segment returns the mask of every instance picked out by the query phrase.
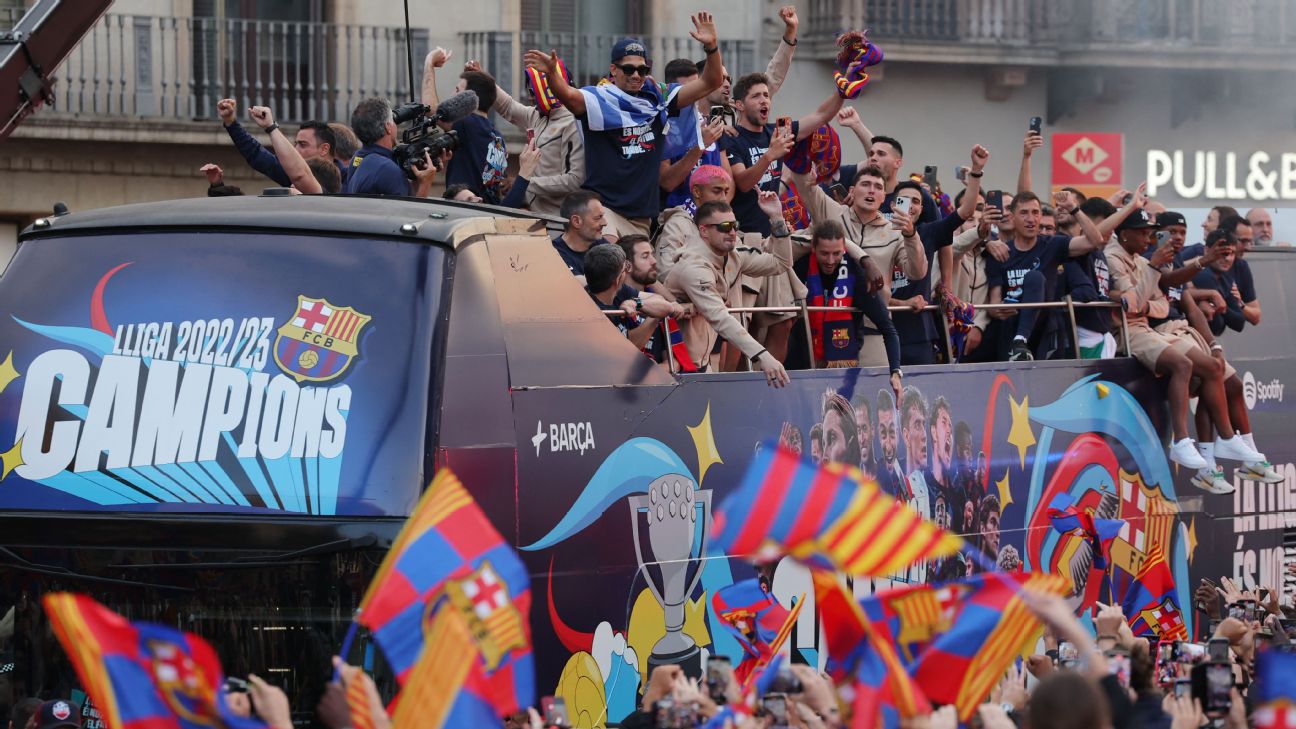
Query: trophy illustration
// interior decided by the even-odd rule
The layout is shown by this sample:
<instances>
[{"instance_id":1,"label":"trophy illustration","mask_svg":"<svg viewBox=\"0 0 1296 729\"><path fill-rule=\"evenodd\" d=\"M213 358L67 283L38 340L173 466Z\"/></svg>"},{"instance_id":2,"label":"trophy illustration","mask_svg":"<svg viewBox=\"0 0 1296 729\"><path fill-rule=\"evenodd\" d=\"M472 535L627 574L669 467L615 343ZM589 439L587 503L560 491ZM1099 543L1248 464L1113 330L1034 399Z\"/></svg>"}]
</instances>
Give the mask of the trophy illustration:
<instances>
[{"instance_id":1,"label":"trophy illustration","mask_svg":"<svg viewBox=\"0 0 1296 729\"><path fill-rule=\"evenodd\" d=\"M639 569L652 594L661 605L664 613L665 635L653 646L648 661L649 674L658 665L678 664L689 677L701 677L701 652L692 637L683 632L686 603L699 583L704 568L701 559L705 554L711 518L711 490L696 490L692 477L682 474L668 474L652 481L647 494L628 497L634 542ZM639 523L646 520L651 561L645 560L644 546Z\"/></svg>"}]
</instances>

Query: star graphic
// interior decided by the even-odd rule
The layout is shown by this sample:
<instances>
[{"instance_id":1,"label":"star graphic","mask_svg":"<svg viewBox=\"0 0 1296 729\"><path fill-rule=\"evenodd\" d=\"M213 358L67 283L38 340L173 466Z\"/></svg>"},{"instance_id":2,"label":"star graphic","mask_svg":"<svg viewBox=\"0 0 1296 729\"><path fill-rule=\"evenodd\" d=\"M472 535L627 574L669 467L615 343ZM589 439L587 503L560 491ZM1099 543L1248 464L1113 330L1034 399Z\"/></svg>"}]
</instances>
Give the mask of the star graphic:
<instances>
[{"instance_id":1,"label":"star graphic","mask_svg":"<svg viewBox=\"0 0 1296 729\"><path fill-rule=\"evenodd\" d=\"M1191 566L1196 547L1198 543L1195 527L1195 515L1190 522L1187 532L1186 541L1187 545L1188 561Z\"/></svg>"},{"instance_id":2,"label":"star graphic","mask_svg":"<svg viewBox=\"0 0 1296 729\"><path fill-rule=\"evenodd\" d=\"M697 426L687 426L695 446L698 458L698 485L700 486L705 477L707 471L712 465L724 463L719 455L714 439L710 416L710 405L708 401L704 416Z\"/></svg>"},{"instance_id":3,"label":"star graphic","mask_svg":"<svg viewBox=\"0 0 1296 729\"><path fill-rule=\"evenodd\" d=\"M1009 486L1008 472L1006 469L1003 478L996 482L1000 504L1000 513L1002 514L1010 503L1012 503L1011 492Z\"/></svg>"},{"instance_id":4,"label":"star graphic","mask_svg":"<svg viewBox=\"0 0 1296 729\"><path fill-rule=\"evenodd\" d=\"M0 481L5 480L15 468L25 463L21 453L23 439L21 436L11 449L0 455L0 460L3 464L3 469L0 475Z\"/></svg>"},{"instance_id":5,"label":"star graphic","mask_svg":"<svg viewBox=\"0 0 1296 729\"><path fill-rule=\"evenodd\" d=\"M12 381L20 377L20 373L14 368L13 363L12 351L10 351L4 360L0 364L0 392L4 391Z\"/></svg>"},{"instance_id":6,"label":"star graphic","mask_svg":"<svg viewBox=\"0 0 1296 729\"><path fill-rule=\"evenodd\" d=\"M1030 424L1028 415L1029 405L1029 397L1025 396L1020 403L1015 402L1010 393L1009 398L1012 422L1007 442L1012 445L1016 446L1019 453L1020 465L1024 468L1026 451L1036 443Z\"/></svg>"}]
</instances>

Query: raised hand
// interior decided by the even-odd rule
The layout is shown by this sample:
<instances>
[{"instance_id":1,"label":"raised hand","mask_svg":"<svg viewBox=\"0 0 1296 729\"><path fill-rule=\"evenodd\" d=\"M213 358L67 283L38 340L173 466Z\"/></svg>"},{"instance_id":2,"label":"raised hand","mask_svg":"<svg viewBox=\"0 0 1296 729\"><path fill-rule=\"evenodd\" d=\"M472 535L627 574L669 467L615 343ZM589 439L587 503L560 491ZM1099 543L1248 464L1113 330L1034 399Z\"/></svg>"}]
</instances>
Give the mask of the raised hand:
<instances>
[{"instance_id":1,"label":"raised hand","mask_svg":"<svg viewBox=\"0 0 1296 729\"><path fill-rule=\"evenodd\" d=\"M716 117L702 126L701 132L704 148L709 148L719 140L724 135L726 125L722 117Z\"/></svg>"},{"instance_id":2,"label":"raised hand","mask_svg":"<svg viewBox=\"0 0 1296 729\"><path fill-rule=\"evenodd\" d=\"M531 179L538 168L541 156L541 152L537 148L533 138L527 144L519 156L519 170L518 177L525 179Z\"/></svg>"},{"instance_id":3,"label":"raised hand","mask_svg":"<svg viewBox=\"0 0 1296 729\"><path fill-rule=\"evenodd\" d=\"M464 68L464 72L482 72L482 66L478 60L470 60L465 63Z\"/></svg>"},{"instance_id":4,"label":"raised hand","mask_svg":"<svg viewBox=\"0 0 1296 729\"><path fill-rule=\"evenodd\" d=\"M785 32L784 37L790 34L795 38L799 23L796 7L792 5L785 5L780 8L778 12L779 16L785 24Z\"/></svg>"},{"instance_id":5,"label":"raised hand","mask_svg":"<svg viewBox=\"0 0 1296 729\"><path fill-rule=\"evenodd\" d=\"M209 163L201 166L200 171L204 173L210 185L215 186L222 184L223 180L223 171L220 166L213 163Z\"/></svg>"},{"instance_id":6,"label":"raised hand","mask_svg":"<svg viewBox=\"0 0 1296 729\"><path fill-rule=\"evenodd\" d=\"M983 171L985 166L988 162L990 155L987 149L978 143L971 149L971 160L972 164L971 169L972 172L979 172Z\"/></svg>"},{"instance_id":7,"label":"raised hand","mask_svg":"<svg viewBox=\"0 0 1296 729\"><path fill-rule=\"evenodd\" d=\"M777 129L771 136L770 144L765 154L772 162L783 159L792 149L795 145L795 140L789 127L787 131L780 133Z\"/></svg>"},{"instance_id":8,"label":"raised hand","mask_svg":"<svg viewBox=\"0 0 1296 729\"><path fill-rule=\"evenodd\" d=\"M1044 141L1041 135L1028 132L1025 137L1023 145L1023 157L1031 157L1036 149L1040 148L1044 145Z\"/></svg>"},{"instance_id":9,"label":"raised hand","mask_svg":"<svg viewBox=\"0 0 1296 729\"><path fill-rule=\"evenodd\" d=\"M718 41L718 36L713 16L708 12L702 11L691 17L695 30L689 32L691 36L706 48L715 48Z\"/></svg>"},{"instance_id":10,"label":"raised hand","mask_svg":"<svg viewBox=\"0 0 1296 729\"><path fill-rule=\"evenodd\" d=\"M429 66L433 68L441 68L453 56L453 52L442 47L438 46L430 51L426 57L425 62L425 66Z\"/></svg>"},{"instance_id":11,"label":"raised hand","mask_svg":"<svg viewBox=\"0 0 1296 729\"><path fill-rule=\"evenodd\" d=\"M526 66L548 74L556 74L558 57L556 50L553 50L548 54L538 50L528 50L524 55L524 62Z\"/></svg>"},{"instance_id":12,"label":"raised hand","mask_svg":"<svg viewBox=\"0 0 1296 729\"><path fill-rule=\"evenodd\" d=\"M265 106L254 106L249 108L249 116L257 125L263 129L267 128L274 124L274 119L273 114L270 108Z\"/></svg>"},{"instance_id":13,"label":"raised hand","mask_svg":"<svg viewBox=\"0 0 1296 729\"><path fill-rule=\"evenodd\" d=\"M231 98L227 98L219 101L217 105L217 109L219 117L223 123L227 126L235 122L237 110L237 101Z\"/></svg>"},{"instance_id":14,"label":"raised hand","mask_svg":"<svg viewBox=\"0 0 1296 729\"><path fill-rule=\"evenodd\" d=\"M837 122L844 127L850 128L854 128L858 126L863 126L863 122L855 108L850 106L844 106L837 114Z\"/></svg>"},{"instance_id":15,"label":"raised hand","mask_svg":"<svg viewBox=\"0 0 1296 729\"><path fill-rule=\"evenodd\" d=\"M761 191L758 196L758 207L772 220L782 220L782 203L777 193L770 191Z\"/></svg>"}]
</instances>

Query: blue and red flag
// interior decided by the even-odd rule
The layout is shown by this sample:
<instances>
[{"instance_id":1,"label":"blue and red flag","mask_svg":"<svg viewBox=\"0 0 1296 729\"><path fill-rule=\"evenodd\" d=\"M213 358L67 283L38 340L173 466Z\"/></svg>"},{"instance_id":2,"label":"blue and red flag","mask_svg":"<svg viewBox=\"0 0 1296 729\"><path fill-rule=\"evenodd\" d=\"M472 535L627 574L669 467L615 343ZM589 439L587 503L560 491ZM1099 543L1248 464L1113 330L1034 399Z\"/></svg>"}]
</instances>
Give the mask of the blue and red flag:
<instances>
[{"instance_id":1,"label":"blue and red flag","mask_svg":"<svg viewBox=\"0 0 1296 729\"><path fill-rule=\"evenodd\" d=\"M677 320L673 317L667 317L664 322L668 338L668 344L680 372L692 373L698 370L689 353Z\"/></svg>"},{"instance_id":2,"label":"blue and red flag","mask_svg":"<svg viewBox=\"0 0 1296 729\"><path fill-rule=\"evenodd\" d=\"M855 727L897 727L900 720L929 712L931 707L926 698L907 672L886 627L871 621L857 602L848 593L832 573L815 570L813 574L817 606L823 626L828 654L828 672L838 684L850 682L855 693L853 707Z\"/></svg>"},{"instance_id":3,"label":"blue and red flag","mask_svg":"<svg viewBox=\"0 0 1296 729\"><path fill-rule=\"evenodd\" d=\"M1282 652L1270 648L1259 652L1256 657L1256 681L1251 690L1250 697L1255 707L1253 718L1256 729L1296 729L1296 653Z\"/></svg>"},{"instance_id":4,"label":"blue and red flag","mask_svg":"<svg viewBox=\"0 0 1296 729\"><path fill-rule=\"evenodd\" d=\"M222 693L224 675L214 650L199 637L160 625L130 621L87 596L68 593L50 593L41 600L54 631L68 655L81 682L109 728L116 729L208 729L216 725L232 729L268 729L260 720L241 718L230 711Z\"/></svg>"},{"instance_id":5,"label":"blue and red flag","mask_svg":"<svg viewBox=\"0 0 1296 729\"><path fill-rule=\"evenodd\" d=\"M954 590L949 629L936 636L909 667L910 673L928 698L934 702L955 705L961 721L968 721L976 709L1002 677L1008 666L1040 627L1038 620L1020 597L1023 589L1059 595L1066 594L1068 590L1066 578L1044 573L1019 573L991 572L977 575L943 586Z\"/></svg>"},{"instance_id":6,"label":"blue and red flag","mask_svg":"<svg viewBox=\"0 0 1296 729\"><path fill-rule=\"evenodd\" d=\"M433 637L443 645L457 645L465 629L472 640L475 660L455 659L469 669L458 686L438 680L434 688L443 693L430 697L450 709L448 716L503 715L534 704L534 666L528 624L531 596L527 571L513 549L508 546L457 478L447 469L442 469L427 489L381 565L360 606L356 622L370 629L402 686L407 686L423 654L429 652ZM452 704L465 704L461 714Z\"/></svg>"},{"instance_id":7,"label":"blue and red flag","mask_svg":"<svg viewBox=\"0 0 1296 729\"><path fill-rule=\"evenodd\" d=\"M894 574L915 563L954 554L963 544L961 539L940 529L883 492L876 482L867 479L859 469L838 464L815 465L786 449L767 443L751 464L738 488L724 500L714 519L713 544L731 556L749 556L768 562L787 554L813 567L859 576L884 576Z\"/></svg>"},{"instance_id":8,"label":"blue and red flag","mask_svg":"<svg viewBox=\"0 0 1296 729\"><path fill-rule=\"evenodd\" d=\"M744 648L744 658L735 669L735 677L740 685L747 685L751 677L759 673L780 651L798 617L805 600L804 594L791 611L783 607L774 596L762 589L760 580L753 578L726 586L716 591L712 598L713 612Z\"/></svg>"},{"instance_id":9,"label":"blue and red flag","mask_svg":"<svg viewBox=\"0 0 1296 729\"><path fill-rule=\"evenodd\" d=\"M1105 569L1108 563L1111 544L1126 525L1125 520L1095 519L1092 513L1078 506L1069 493L1058 493L1050 504L1047 514L1054 528L1061 534L1080 530L1089 542L1093 555L1093 569Z\"/></svg>"},{"instance_id":10,"label":"blue and red flag","mask_svg":"<svg viewBox=\"0 0 1296 729\"><path fill-rule=\"evenodd\" d=\"M1133 633L1137 636L1156 636L1163 640L1188 640L1188 631L1181 612L1175 600L1176 591L1173 574L1165 558L1163 547L1159 543L1153 545L1123 597L1122 606Z\"/></svg>"}]
</instances>

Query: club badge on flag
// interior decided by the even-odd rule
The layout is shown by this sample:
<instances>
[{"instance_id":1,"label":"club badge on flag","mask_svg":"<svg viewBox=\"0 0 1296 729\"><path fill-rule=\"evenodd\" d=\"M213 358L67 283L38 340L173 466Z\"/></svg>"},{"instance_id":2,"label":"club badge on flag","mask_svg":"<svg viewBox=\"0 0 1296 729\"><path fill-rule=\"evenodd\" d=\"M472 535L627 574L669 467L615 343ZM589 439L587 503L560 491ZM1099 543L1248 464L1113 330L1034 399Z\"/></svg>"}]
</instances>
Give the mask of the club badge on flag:
<instances>
[{"instance_id":1,"label":"club badge on flag","mask_svg":"<svg viewBox=\"0 0 1296 729\"><path fill-rule=\"evenodd\" d=\"M215 652L202 638L164 626L128 620L85 595L52 592L41 599L50 623L84 687L108 727L115 729L195 729L217 727L228 729L268 729L260 720L242 718L232 713L219 690L225 679Z\"/></svg>"}]
</instances>

